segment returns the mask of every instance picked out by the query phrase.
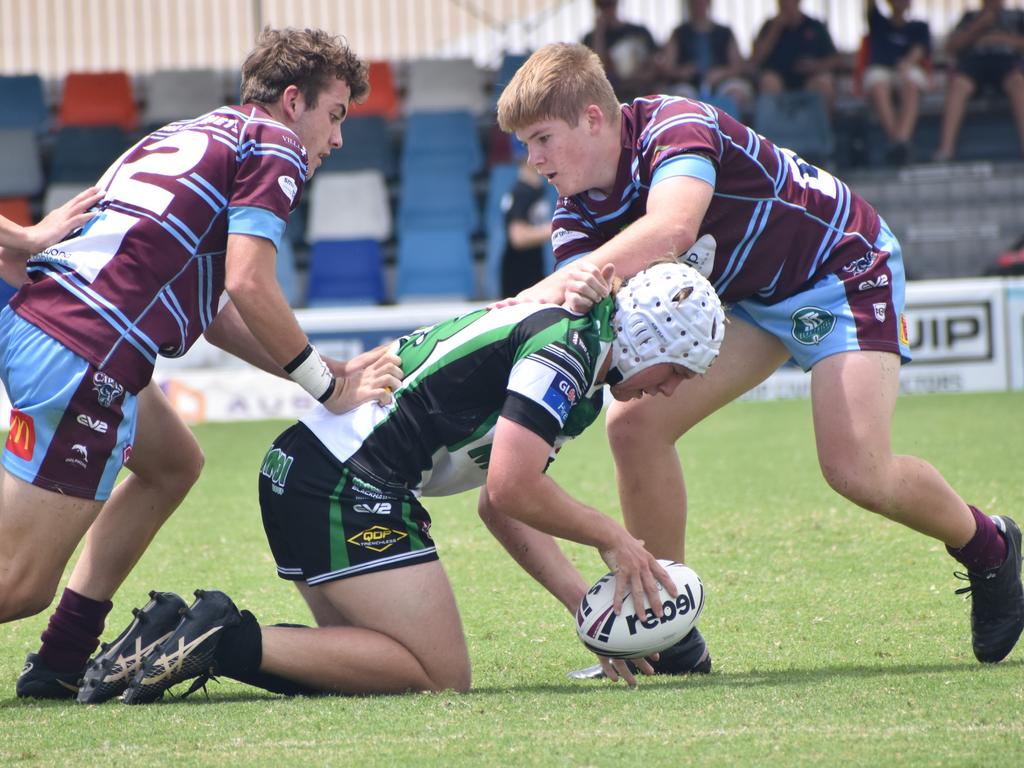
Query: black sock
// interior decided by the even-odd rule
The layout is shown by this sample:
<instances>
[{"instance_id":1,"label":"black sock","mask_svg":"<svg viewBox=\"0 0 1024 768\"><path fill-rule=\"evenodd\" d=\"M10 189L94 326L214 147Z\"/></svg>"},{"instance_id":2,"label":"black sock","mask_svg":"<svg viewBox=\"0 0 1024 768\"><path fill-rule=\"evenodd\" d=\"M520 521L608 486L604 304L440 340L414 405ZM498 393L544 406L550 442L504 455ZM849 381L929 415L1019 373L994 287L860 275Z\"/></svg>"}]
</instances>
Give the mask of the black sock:
<instances>
[{"instance_id":1,"label":"black sock","mask_svg":"<svg viewBox=\"0 0 1024 768\"><path fill-rule=\"evenodd\" d=\"M296 682L260 670L262 659L262 633L258 620L250 611L241 611L242 620L240 624L225 631L218 644L215 654L217 664L218 674L272 692L287 695L309 695L322 692ZM274 626L303 627L296 624L282 624Z\"/></svg>"}]
</instances>

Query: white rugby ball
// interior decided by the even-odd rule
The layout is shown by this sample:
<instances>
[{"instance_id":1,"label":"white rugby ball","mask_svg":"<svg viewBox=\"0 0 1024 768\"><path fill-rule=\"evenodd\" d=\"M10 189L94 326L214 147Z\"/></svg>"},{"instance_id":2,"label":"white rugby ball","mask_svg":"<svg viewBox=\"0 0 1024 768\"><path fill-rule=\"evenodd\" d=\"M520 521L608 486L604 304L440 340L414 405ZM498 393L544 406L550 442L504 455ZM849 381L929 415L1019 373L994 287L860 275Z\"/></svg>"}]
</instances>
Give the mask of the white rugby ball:
<instances>
[{"instance_id":1,"label":"white rugby ball","mask_svg":"<svg viewBox=\"0 0 1024 768\"><path fill-rule=\"evenodd\" d=\"M674 581L679 595L674 599L660 583L659 594L662 598L662 616L657 618L649 607L645 607L642 614L638 615L631 592L626 592L620 614L616 615L613 610L616 576L612 573L605 574L591 588L582 599L576 614L577 633L584 645L594 653L611 658L640 658L670 647L688 634L697 622L703 608L705 596L702 582L696 573L686 565L668 560L658 560Z\"/></svg>"}]
</instances>

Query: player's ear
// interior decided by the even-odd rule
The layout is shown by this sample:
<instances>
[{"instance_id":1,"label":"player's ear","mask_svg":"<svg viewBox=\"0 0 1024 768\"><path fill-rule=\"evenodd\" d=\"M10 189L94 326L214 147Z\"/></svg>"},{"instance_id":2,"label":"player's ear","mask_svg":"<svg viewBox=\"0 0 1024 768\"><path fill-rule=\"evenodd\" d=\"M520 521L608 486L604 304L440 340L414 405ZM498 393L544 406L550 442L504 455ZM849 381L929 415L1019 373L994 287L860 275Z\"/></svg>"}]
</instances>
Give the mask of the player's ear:
<instances>
[{"instance_id":1,"label":"player's ear","mask_svg":"<svg viewBox=\"0 0 1024 768\"><path fill-rule=\"evenodd\" d=\"M296 120L304 108L305 104L301 91L295 84L286 86L281 95L281 105L287 118L291 120Z\"/></svg>"},{"instance_id":2,"label":"player's ear","mask_svg":"<svg viewBox=\"0 0 1024 768\"><path fill-rule=\"evenodd\" d=\"M605 122L605 117L600 107L595 104L590 104L585 108L583 116L586 125L591 132L596 133L602 128Z\"/></svg>"}]
</instances>

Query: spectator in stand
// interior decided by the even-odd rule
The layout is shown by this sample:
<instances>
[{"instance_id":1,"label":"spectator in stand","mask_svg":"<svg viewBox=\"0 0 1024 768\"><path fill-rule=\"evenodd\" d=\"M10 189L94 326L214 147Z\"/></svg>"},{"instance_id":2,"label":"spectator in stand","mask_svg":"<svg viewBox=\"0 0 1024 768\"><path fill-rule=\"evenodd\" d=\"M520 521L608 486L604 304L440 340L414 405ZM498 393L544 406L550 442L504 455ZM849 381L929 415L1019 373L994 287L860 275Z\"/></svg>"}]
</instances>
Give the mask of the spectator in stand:
<instances>
[{"instance_id":1,"label":"spectator in stand","mask_svg":"<svg viewBox=\"0 0 1024 768\"><path fill-rule=\"evenodd\" d=\"M669 82L668 91L687 97L704 99L722 96L733 100L741 112L749 111L753 96L752 84L743 76L748 66L740 53L731 28L714 22L710 15L711 0L687 0L688 20L675 28L661 51L662 76Z\"/></svg>"},{"instance_id":2,"label":"spectator in stand","mask_svg":"<svg viewBox=\"0 0 1024 768\"><path fill-rule=\"evenodd\" d=\"M969 99L977 91L1001 87L1010 101L1022 147L1024 151L1024 74L1021 70L1024 51L1024 10L1005 10L1003 0L983 0L982 10L965 12L946 42L947 51L957 59L948 82L939 146L934 159L942 163L954 158L956 142Z\"/></svg>"},{"instance_id":3,"label":"spectator in stand","mask_svg":"<svg viewBox=\"0 0 1024 768\"><path fill-rule=\"evenodd\" d=\"M551 241L551 221L554 211L554 200L548 195L544 179L524 161L520 166L516 183L502 200L502 209L505 215L506 243L501 265L501 296L514 296L537 283L546 276L544 247Z\"/></svg>"},{"instance_id":4,"label":"spectator in stand","mask_svg":"<svg viewBox=\"0 0 1024 768\"><path fill-rule=\"evenodd\" d=\"M868 61L864 76L864 88L889 142L886 160L893 165L904 165L912 159L911 139L918 120L921 93L929 87L929 77L925 69L931 53L930 31L927 22L906 19L911 0L888 0L891 12L887 18L880 11L875 0L867 0L868 40ZM898 107L893 94L898 94Z\"/></svg>"},{"instance_id":5,"label":"spectator in stand","mask_svg":"<svg viewBox=\"0 0 1024 768\"><path fill-rule=\"evenodd\" d=\"M799 0L778 0L779 14L765 22L754 41L751 61L758 73L758 88L761 93L776 93L805 90L820 93L830 115L836 92L833 71L842 64L843 57L837 51L825 23L801 13Z\"/></svg>"},{"instance_id":6,"label":"spectator in stand","mask_svg":"<svg viewBox=\"0 0 1024 768\"><path fill-rule=\"evenodd\" d=\"M582 43L598 55L610 80L621 98L628 100L653 92L657 77L657 59L658 47L651 33L645 26L624 21L618 17L618 0L594 0L595 17L595 28L584 36Z\"/></svg>"}]
</instances>

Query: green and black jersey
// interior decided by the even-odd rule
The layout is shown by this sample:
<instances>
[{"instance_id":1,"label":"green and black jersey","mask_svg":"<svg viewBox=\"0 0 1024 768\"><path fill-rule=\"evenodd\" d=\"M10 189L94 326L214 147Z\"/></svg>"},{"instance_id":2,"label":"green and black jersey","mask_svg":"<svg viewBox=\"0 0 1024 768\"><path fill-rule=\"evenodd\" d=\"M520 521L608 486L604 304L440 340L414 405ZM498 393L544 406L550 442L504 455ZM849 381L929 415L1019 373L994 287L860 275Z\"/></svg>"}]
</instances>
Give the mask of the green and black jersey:
<instances>
[{"instance_id":1,"label":"green and black jersey","mask_svg":"<svg viewBox=\"0 0 1024 768\"><path fill-rule=\"evenodd\" d=\"M561 307L529 303L491 310L483 309L417 331L395 342L402 362L403 382L389 407L370 402L340 416L320 407L301 420L338 460L348 463L359 475L391 486L402 485L418 495L439 497L484 485L496 421L501 415L535 432L552 446L552 457L564 441L577 435L595 420L601 408L602 387L594 381L610 349L612 299L606 299L585 316L574 315Z\"/></svg>"}]
</instances>

